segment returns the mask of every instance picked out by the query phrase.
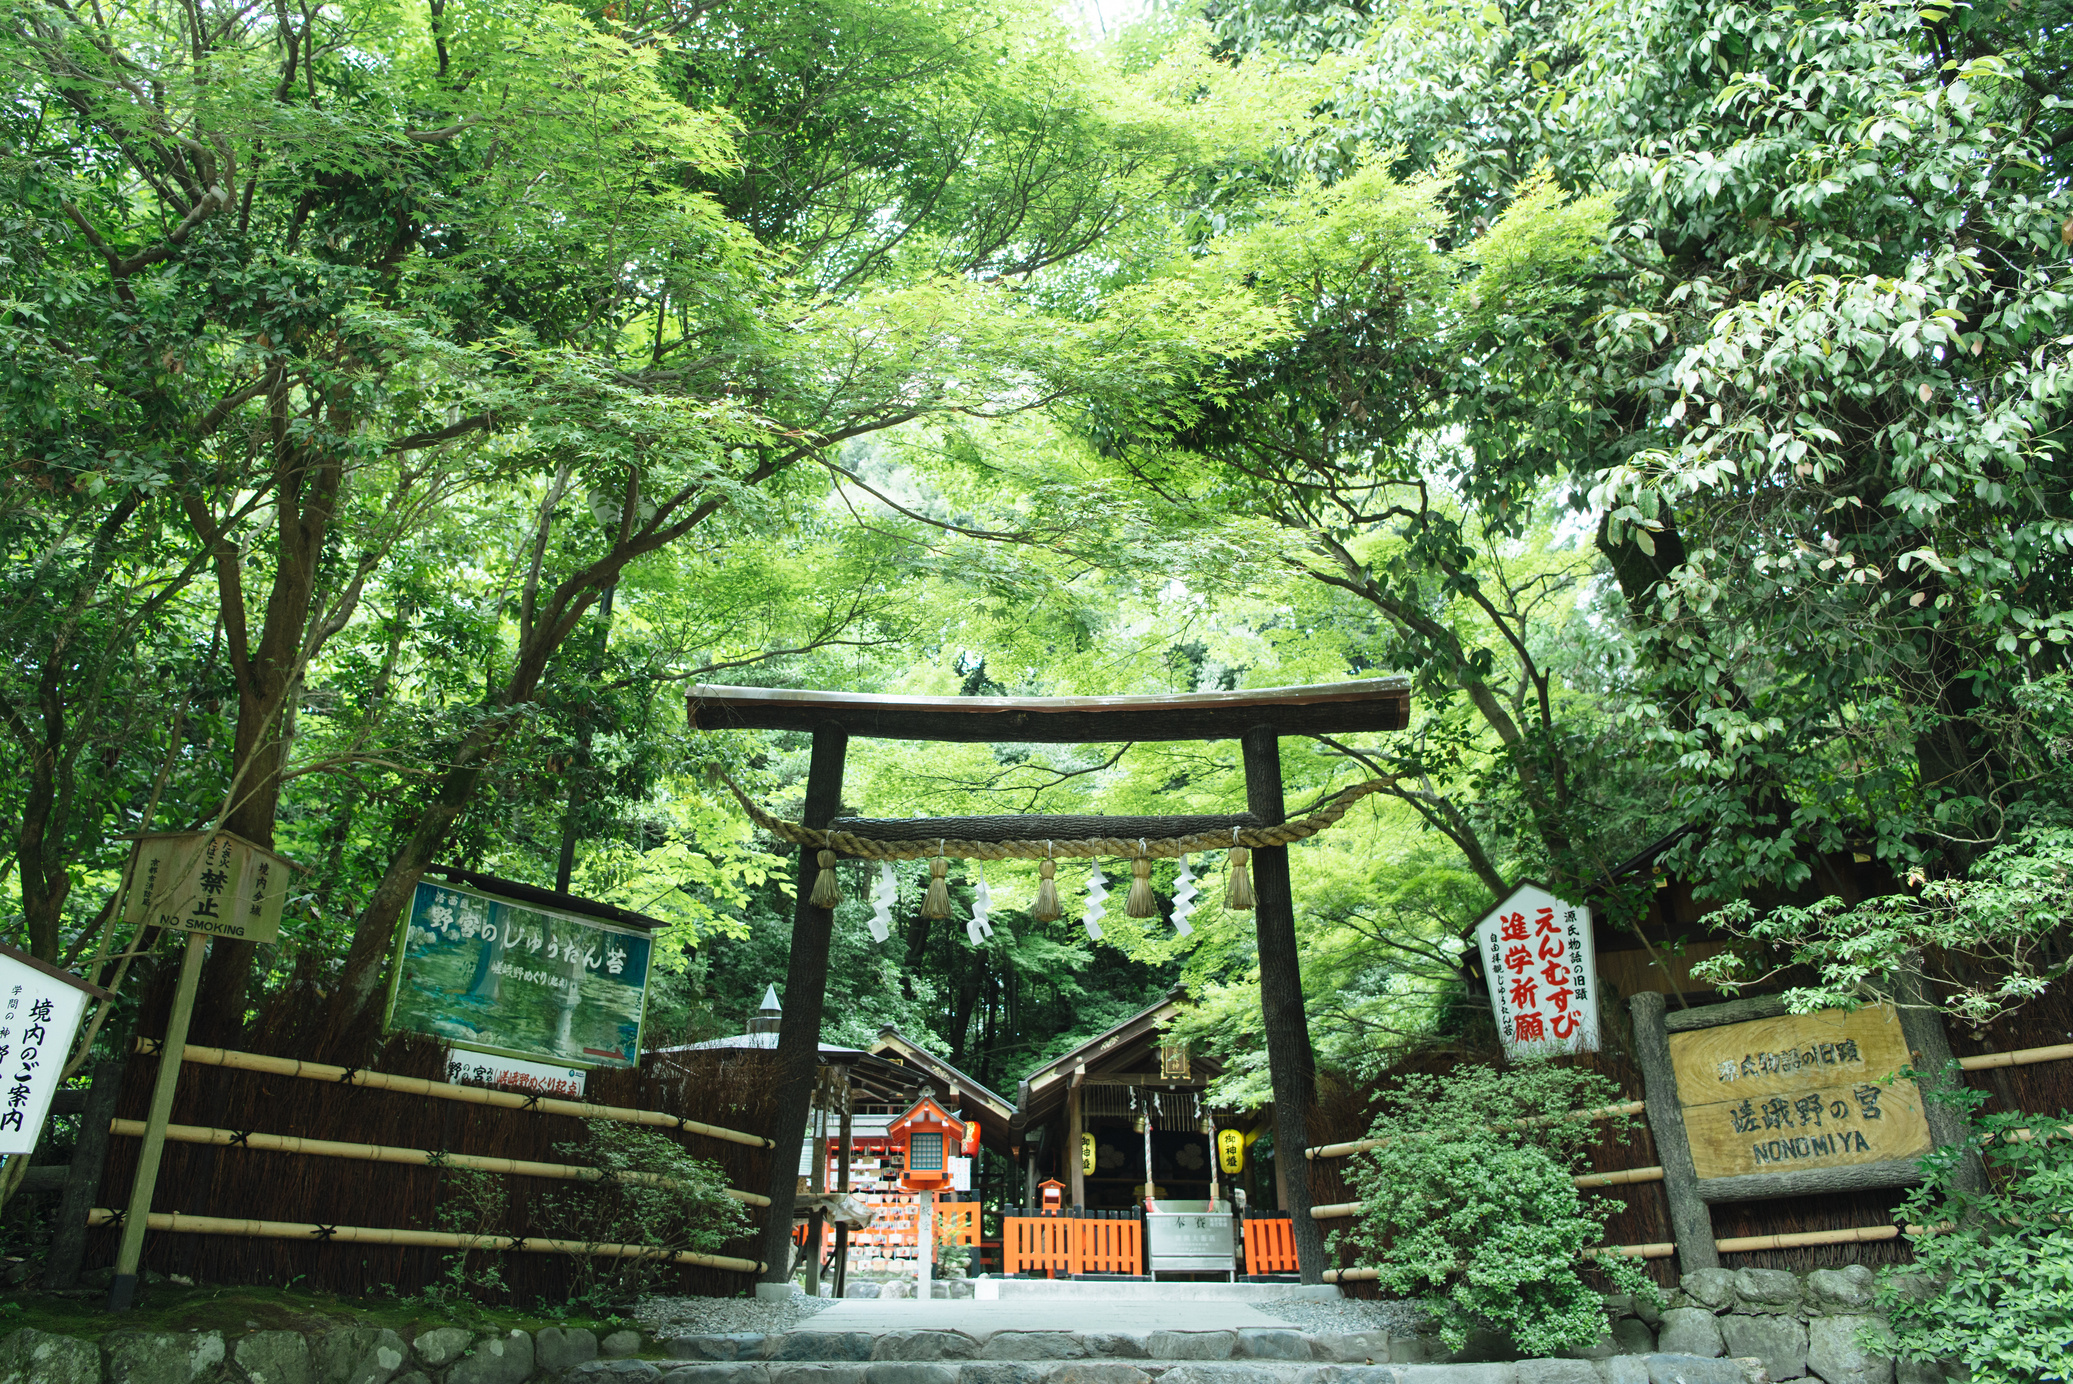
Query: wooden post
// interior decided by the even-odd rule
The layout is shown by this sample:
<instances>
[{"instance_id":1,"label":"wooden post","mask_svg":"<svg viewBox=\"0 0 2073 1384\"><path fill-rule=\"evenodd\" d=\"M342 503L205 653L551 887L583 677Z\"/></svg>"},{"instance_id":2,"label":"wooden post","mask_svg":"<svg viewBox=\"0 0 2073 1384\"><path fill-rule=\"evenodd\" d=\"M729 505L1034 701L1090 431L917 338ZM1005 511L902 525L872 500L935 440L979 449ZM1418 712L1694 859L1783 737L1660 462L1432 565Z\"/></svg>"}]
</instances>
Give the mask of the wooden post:
<instances>
[{"instance_id":1,"label":"wooden post","mask_svg":"<svg viewBox=\"0 0 2073 1384\"><path fill-rule=\"evenodd\" d=\"M1665 998L1658 992L1641 992L1630 997L1636 1054L1643 1075L1645 1112L1664 1174L1663 1181L1681 1273L1720 1266L1709 1208L1701 1196L1678 1095L1665 1024Z\"/></svg>"},{"instance_id":2,"label":"wooden post","mask_svg":"<svg viewBox=\"0 0 2073 1384\"><path fill-rule=\"evenodd\" d=\"M1966 1157L1953 1174L1953 1186L1968 1193L1983 1193L1988 1186L1983 1161L1964 1114L1957 1108L1938 1099L1937 1092L1965 1085L1963 1075L1951 1069L1954 1059L1942 1021L1929 1005L1920 976L1904 973L1898 977L1894 999L1898 1020L1923 1099L1923 1113L1932 1138L1939 1147L1966 1147Z\"/></svg>"},{"instance_id":3,"label":"wooden post","mask_svg":"<svg viewBox=\"0 0 2073 1384\"><path fill-rule=\"evenodd\" d=\"M853 1101L848 1067L840 1068L841 1082L838 1148L837 1191L846 1194L851 1188L851 1165L853 1153L852 1110ZM837 1225L835 1235L835 1260L833 1294L838 1300L845 1297L849 1227L846 1221Z\"/></svg>"},{"instance_id":4,"label":"wooden post","mask_svg":"<svg viewBox=\"0 0 2073 1384\"><path fill-rule=\"evenodd\" d=\"M1282 1186L1283 1209L1291 1215L1301 1282L1321 1285L1326 1264L1322 1232L1310 1214L1311 1199L1307 1175L1308 1114L1314 1099L1314 1055L1308 1033L1294 920L1287 847L1253 849L1250 858L1256 902L1255 914L1264 1027L1274 1099L1277 1167L1287 1166ZM1268 826L1285 821L1285 810L1277 731L1271 726L1255 726L1241 736L1248 809Z\"/></svg>"},{"instance_id":5,"label":"wooden post","mask_svg":"<svg viewBox=\"0 0 2073 1384\"><path fill-rule=\"evenodd\" d=\"M815 1134L811 1141L810 1189L817 1197L826 1193L827 1143L826 1133L827 1105L827 1087L823 1084L816 1099L814 1117ZM809 1216L804 1288L808 1297L818 1299L820 1292L822 1241L825 1229L825 1209L817 1205Z\"/></svg>"},{"instance_id":6,"label":"wooden post","mask_svg":"<svg viewBox=\"0 0 2073 1384\"><path fill-rule=\"evenodd\" d=\"M802 846L798 862L795 915L778 1041L778 1088L772 1136L775 1140L766 1191L770 1199L756 1256L766 1265L759 1281L767 1285L784 1285L790 1279L791 1231L801 1142L805 1135L819 1057L819 1041L833 912L808 902L818 871L816 849ZM839 812L847 735L839 726L821 725L814 729L802 823L823 830Z\"/></svg>"},{"instance_id":7,"label":"wooden post","mask_svg":"<svg viewBox=\"0 0 2073 1384\"><path fill-rule=\"evenodd\" d=\"M191 931L187 935L175 995L159 1057L159 1065L118 1250L108 1303L110 1312L125 1312L133 1305L143 1244L164 1145L164 1138L178 1081L209 935Z\"/></svg>"},{"instance_id":8,"label":"wooden post","mask_svg":"<svg viewBox=\"0 0 2073 1384\"><path fill-rule=\"evenodd\" d=\"M111 1127L125 1067L119 1060L97 1062L81 1118L80 1131L64 1186L44 1280L46 1288L67 1290L75 1286L81 1266L88 1215L99 1193Z\"/></svg>"},{"instance_id":9,"label":"wooden post","mask_svg":"<svg viewBox=\"0 0 2073 1384\"><path fill-rule=\"evenodd\" d=\"M1026 1151L1025 1158L1024 1187L1023 1205L1025 1209L1034 1208L1037 1203L1038 1190L1037 1159L1033 1148Z\"/></svg>"},{"instance_id":10,"label":"wooden post","mask_svg":"<svg viewBox=\"0 0 2073 1384\"><path fill-rule=\"evenodd\" d=\"M1070 1162L1069 1187L1069 1204L1074 1207L1085 1207L1085 1179L1081 1149L1082 1135L1084 1131L1083 1106L1084 1088L1080 1083L1081 1074L1076 1073L1067 1095L1067 1122L1066 1145Z\"/></svg>"}]
</instances>

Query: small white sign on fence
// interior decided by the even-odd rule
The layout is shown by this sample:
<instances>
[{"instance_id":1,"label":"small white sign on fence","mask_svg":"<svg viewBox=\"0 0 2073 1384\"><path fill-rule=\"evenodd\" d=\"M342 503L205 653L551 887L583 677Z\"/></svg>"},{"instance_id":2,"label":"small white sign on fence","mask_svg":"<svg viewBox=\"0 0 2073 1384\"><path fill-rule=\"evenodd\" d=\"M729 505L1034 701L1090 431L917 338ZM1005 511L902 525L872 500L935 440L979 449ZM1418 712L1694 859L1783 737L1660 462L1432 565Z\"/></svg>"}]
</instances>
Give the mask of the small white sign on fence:
<instances>
[{"instance_id":1,"label":"small white sign on fence","mask_svg":"<svg viewBox=\"0 0 2073 1384\"><path fill-rule=\"evenodd\" d=\"M1588 908L1559 899L1538 885L1524 884L1478 924L1476 937L1499 1034L1508 1058L1544 1056L1600 1049L1593 922Z\"/></svg>"},{"instance_id":2,"label":"small white sign on fence","mask_svg":"<svg viewBox=\"0 0 2073 1384\"><path fill-rule=\"evenodd\" d=\"M85 984L39 964L14 948L0 946L0 1155L29 1155L35 1149L90 994Z\"/></svg>"},{"instance_id":3,"label":"small white sign on fence","mask_svg":"<svg viewBox=\"0 0 2073 1384\"><path fill-rule=\"evenodd\" d=\"M581 1099L585 1093L586 1072L582 1069L450 1048L447 1059L448 1081L453 1084L485 1086L565 1099Z\"/></svg>"}]
</instances>

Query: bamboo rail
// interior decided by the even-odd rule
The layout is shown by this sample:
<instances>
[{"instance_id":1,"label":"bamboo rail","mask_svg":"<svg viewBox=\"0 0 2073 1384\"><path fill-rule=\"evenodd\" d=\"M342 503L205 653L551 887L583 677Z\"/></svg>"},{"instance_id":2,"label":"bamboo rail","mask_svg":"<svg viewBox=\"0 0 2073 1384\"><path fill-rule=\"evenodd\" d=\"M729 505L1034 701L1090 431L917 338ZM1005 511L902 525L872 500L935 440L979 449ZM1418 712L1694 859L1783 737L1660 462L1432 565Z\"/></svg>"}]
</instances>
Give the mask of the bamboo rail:
<instances>
[{"instance_id":1,"label":"bamboo rail","mask_svg":"<svg viewBox=\"0 0 2073 1384\"><path fill-rule=\"evenodd\" d=\"M320 1156L421 1166L449 1165L493 1173L594 1182L614 1181L666 1187L676 1186L675 1181L657 1174L635 1173L612 1174L596 1168L489 1156L443 1153L404 1147L349 1143L319 1139L183 1125L167 1125L163 1137L174 1142L247 1148ZM145 1121L112 1119L109 1133L126 1137L141 1137L145 1130ZM725 1195L752 1207L769 1207L769 1197L728 1188Z\"/></svg>"},{"instance_id":2,"label":"bamboo rail","mask_svg":"<svg viewBox=\"0 0 2073 1384\"><path fill-rule=\"evenodd\" d=\"M776 1148L773 1140L660 1112L608 1106L442 1082L195 1045L183 1045L183 1063L222 1067L506 1108L529 1108L545 1113L668 1128L753 1147ZM156 1039L138 1038L135 1042L137 1052L156 1055L162 1046Z\"/></svg>"},{"instance_id":3,"label":"bamboo rail","mask_svg":"<svg viewBox=\"0 0 2073 1384\"><path fill-rule=\"evenodd\" d=\"M461 1234L448 1232L308 1224L153 1212L148 1215L147 1228L153 1231L321 1241L513 1252L582 1254L605 1257L646 1258L746 1273L761 1273L765 1265L753 1260L631 1245L519 1237ZM87 1223L95 1228L123 1221L123 1214L107 1208L93 1208Z\"/></svg>"},{"instance_id":4,"label":"bamboo rail","mask_svg":"<svg viewBox=\"0 0 2073 1384\"><path fill-rule=\"evenodd\" d=\"M1573 1184L1581 1189L1658 1182L1663 1180L1664 1171L1659 1165L1626 1170L1580 1175L1572 1178ZM1366 1207L1362 1200L1344 1203L1318 1205L1311 1209L1311 1218L1319 1220L1344 1218L1358 1215Z\"/></svg>"},{"instance_id":5,"label":"bamboo rail","mask_svg":"<svg viewBox=\"0 0 2073 1384\"><path fill-rule=\"evenodd\" d=\"M1898 1225L1888 1225L1835 1230L1716 1239L1716 1249L1722 1253L1738 1253L1850 1243L1876 1242L1896 1238L1902 1231ZM1655 1259L1672 1257L1677 1249L1673 1241L1602 1247L1587 1252L1592 1255L1619 1255L1632 1258ZM1325 1282L1373 1281L1379 1278L1379 1270L1372 1268L1352 1268L1340 1270L1326 1270L1323 1275Z\"/></svg>"},{"instance_id":6,"label":"bamboo rail","mask_svg":"<svg viewBox=\"0 0 2073 1384\"><path fill-rule=\"evenodd\" d=\"M1382 1147L1388 1141L1372 1139L1360 1140L1307 1148L1304 1155L1309 1159L1344 1157ZM1603 1107L1568 1112L1565 1118L1599 1120L1641 1114L1645 1107L1643 1101L1631 1101ZM1543 1121L1537 1119L1518 1123L1523 1126L1530 1126Z\"/></svg>"},{"instance_id":7,"label":"bamboo rail","mask_svg":"<svg viewBox=\"0 0 2073 1384\"><path fill-rule=\"evenodd\" d=\"M2061 1044L2007 1052L1979 1054L1958 1059L1961 1070L1970 1071L2012 1067L2050 1061L2073 1059L2073 1044Z\"/></svg>"}]
</instances>

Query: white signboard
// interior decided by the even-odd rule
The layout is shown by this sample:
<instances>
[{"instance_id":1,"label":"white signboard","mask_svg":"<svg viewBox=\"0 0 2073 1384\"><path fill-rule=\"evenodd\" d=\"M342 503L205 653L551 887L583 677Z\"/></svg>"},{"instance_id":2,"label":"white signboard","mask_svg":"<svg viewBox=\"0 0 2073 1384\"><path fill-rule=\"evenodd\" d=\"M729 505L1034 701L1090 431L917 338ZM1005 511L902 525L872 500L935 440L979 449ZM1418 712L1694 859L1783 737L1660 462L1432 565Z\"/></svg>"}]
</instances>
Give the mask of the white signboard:
<instances>
[{"instance_id":1,"label":"white signboard","mask_svg":"<svg viewBox=\"0 0 2073 1384\"><path fill-rule=\"evenodd\" d=\"M78 981L57 977L12 948L0 947L0 1094L0 1155L26 1155L34 1152L89 996Z\"/></svg>"},{"instance_id":2,"label":"white signboard","mask_svg":"<svg viewBox=\"0 0 2073 1384\"><path fill-rule=\"evenodd\" d=\"M1537 885L1525 884L1478 924L1476 936L1498 1029L1507 1057L1535 1057L1600 1049L1595 952L1589 909L1563 901Z\"/></svg>"},{"instance_id":3,"label":"white signboard","mask_svg":"<svg viewBox=\"0 0 2073 1384\"><path fill-rule=\"evenodd\" d=\"M951 1189L957 1191L972 1191L972 1158L952 1155L947 1161L952 1180Z\"/></svg>"},{"instance_id":4,"label":"white signboard","mask_svg":"<svg viewBox=\"0 0 2073 1384\"><path fill-rule=\"evenodd\" d=\"M276 939L291 870L287 859L230 833L219 831L154 835L140 839L123 916L126 922L207 934L241 941L266 942Z\"/></svg>"},{"instance_id":5,"label":"white signboard","mask_svg":"<svg viewBox=\"0 0 2073 1384\"><path fill-rule=\"evenodd\" d=\"M584 1069L457 1049L448 1052L447 1081L452 1084L484 1086L564 1099L581 1099L585 1093L586 1073Z\"/></svg>"}]
</instances>

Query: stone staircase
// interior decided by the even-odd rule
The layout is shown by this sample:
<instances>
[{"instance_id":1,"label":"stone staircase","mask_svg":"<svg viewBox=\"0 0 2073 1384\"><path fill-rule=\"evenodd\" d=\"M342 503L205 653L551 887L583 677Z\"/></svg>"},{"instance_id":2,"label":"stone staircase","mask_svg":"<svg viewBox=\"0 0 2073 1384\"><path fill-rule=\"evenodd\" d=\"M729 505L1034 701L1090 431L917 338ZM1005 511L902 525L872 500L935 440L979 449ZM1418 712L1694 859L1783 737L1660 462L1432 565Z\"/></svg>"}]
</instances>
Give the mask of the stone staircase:
<instances>
[{"instance_id":1,"label":"stone staircase","mask_svg":"<svg viewBox=\"0 0 2073 1384\"><path fill-rule=\"evenodd\" d=\"M1768 1384L1758 1362L1659 1354L1486 1363L1434 1361L1425 1339L1379 1332L1311 1333L1294 1329L1247 1329L1200 1331L1092 1332L1065 1330L1003 1330L982 1334L943 1330L811 1331L683 1335L663 1343L672 1357L685 1363L665 1370L664 1384L1585 1384Z\"/></svg>"}]
</instances>

